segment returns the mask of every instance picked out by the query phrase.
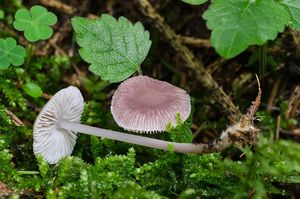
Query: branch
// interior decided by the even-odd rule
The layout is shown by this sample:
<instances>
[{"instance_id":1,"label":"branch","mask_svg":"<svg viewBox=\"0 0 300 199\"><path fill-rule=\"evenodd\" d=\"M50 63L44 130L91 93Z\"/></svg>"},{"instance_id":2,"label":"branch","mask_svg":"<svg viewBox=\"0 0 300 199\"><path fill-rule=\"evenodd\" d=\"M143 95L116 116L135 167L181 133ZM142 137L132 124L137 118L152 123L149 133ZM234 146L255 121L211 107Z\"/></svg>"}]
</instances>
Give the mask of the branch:
<instances>
[{"instance_id":1,"label":"branch","mask_svg":"<svg viewBox=\"0 0 300 199\"><path fill-rule=\"evenodd\" d=\"M15 115L10 111L6 109L5 110L6 114L10 117L15 126L25 126L23 122Z\"/></svg>"}]
</instances>

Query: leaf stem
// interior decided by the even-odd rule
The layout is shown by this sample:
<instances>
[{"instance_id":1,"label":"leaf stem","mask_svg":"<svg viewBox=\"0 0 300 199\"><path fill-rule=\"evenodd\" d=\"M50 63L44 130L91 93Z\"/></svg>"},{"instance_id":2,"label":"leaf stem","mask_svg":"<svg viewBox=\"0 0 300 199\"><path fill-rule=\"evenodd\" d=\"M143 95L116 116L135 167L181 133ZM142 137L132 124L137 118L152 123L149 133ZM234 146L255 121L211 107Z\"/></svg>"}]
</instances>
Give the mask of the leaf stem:
<instances>
[{"instance_id":1,"label":"leaf stem","mask_svg":"<svg viewBox=\"0 0 300 199\"><path fill-rule=\"evenodd\" d=\"M28 55L25 66L25 69L22 80L24 81L25 78L28 71L29 65L30 64L33 53L33 44L30 44L29 47Z\"/></svg>"},{"instance_id":2,"label":"leaf stem","mask_svg":"<svg viewBox=\"0 0 300 199\"><path fill-rule=\"evenodd\" d=\"M16 77L17 81L17 85L19 88L22 84L22 80L21 82L20 79L19 80L18 75L14 66L11 66L13 72Z\"/></svg>"},{"instance_id":3,"label":"leaf stem","mask_svg":"<svg viewBox=\"0 0 300 199\"><path fill-rule=\"evenodd\" d=\"M260 76L264 75L266 73L267 57L267 41L266 43L259 47L259 73Z\"/></svg>"}]
</instances>

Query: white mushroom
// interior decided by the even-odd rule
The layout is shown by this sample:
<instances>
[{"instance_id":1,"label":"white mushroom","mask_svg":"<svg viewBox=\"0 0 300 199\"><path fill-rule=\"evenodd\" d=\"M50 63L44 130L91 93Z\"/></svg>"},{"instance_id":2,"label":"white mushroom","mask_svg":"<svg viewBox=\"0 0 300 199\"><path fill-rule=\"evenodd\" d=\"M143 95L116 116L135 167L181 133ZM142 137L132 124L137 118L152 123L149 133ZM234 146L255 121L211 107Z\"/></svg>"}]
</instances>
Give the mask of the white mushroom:
<instances>
[{"instance_id":1,"label":"white mushroom","mask_svg":"<svg viewBox=\"0 0 300 199\"><path fill-rule=\"evenodd\" d=\"M76 87L71 86L61 90L54 95L44 107L36 119L33 130L34 138L33 149L35 154L41 154L45 159L45 160L51 164L55 164L61 158L69 155L72 153L74 146L76 142L76 131L67 130L59 127L59 122L64 119L72 122L79 123L81 118L81 115L83 111L84 101L82 96L80 92Z\"/></svg>"}]
</instances>

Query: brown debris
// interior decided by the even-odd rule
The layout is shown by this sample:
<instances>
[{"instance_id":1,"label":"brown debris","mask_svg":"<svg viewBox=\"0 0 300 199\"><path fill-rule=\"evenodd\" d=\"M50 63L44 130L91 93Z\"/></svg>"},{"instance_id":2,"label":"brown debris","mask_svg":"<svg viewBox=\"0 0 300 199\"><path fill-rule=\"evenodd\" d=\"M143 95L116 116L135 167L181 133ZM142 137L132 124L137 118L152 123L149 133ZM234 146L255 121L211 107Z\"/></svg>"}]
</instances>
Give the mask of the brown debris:
<instances>
[{"instance_id":1,"label":"brown debris","mask_svg":"<svg viewBox=\"0 0 300 199\"><path fill-rule=\"evenodd\" d=\"M0 198L5 197L7 197L12 194L12 191L7 185L0 181Z\"/></svg>"}]
</instances>

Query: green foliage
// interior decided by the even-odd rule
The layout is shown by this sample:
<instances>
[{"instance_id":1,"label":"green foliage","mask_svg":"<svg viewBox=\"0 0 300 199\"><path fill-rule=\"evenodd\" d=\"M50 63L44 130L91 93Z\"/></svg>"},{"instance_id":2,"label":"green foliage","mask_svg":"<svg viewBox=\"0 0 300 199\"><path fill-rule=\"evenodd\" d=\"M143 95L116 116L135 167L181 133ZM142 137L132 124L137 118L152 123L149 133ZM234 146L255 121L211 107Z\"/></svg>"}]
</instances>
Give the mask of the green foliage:
<instances>
[{"instance_id":1,"label":"green foliage","mask_svg":"<svg viewBox=\"0 0 300 199\"><path fill-rule=\"evenodd\" d=\"M200 5L208 1L209 0L182 0L183 2L193 5Z\"/></svg>"},{"instance_id":2,"label":"green foliage","mask_svg":"<svg viewBox=\"0 0 300 199\"><path fill-rule=\"evenodd\" d=\"M281 4L273 0L230 0L226 1L220 0L213 0L208 10L204 13L203 17L207 22L207 27L212 30L211 41L217 52L222 56L226 58L231 58L237 55L246 49L250 45L263 45L267 40L271 40L275 39L278 33L283 31L285 26L289 20L289 15Z\"/></svg>"},{"instance_id":3,"label":"green foliage","mask_svg":"<svg viewBox=\"0 0 300 199\"><path fill-rule=\"evenodd\" d=\"M193 139L193 135L191 130L191 126L192 124L187 121L183 122L180 117L180 114L177 114L176 117L177 123L176 127L173 127L170 123L168 124L166 129L170 136L173 141L176 142L191 143Z\"/></svg>"},{"instance_id":4,"label":"green foliage","mask_svg":"<svg viewBox=\"0 0 300 199\"><path fill-rule=\"evenodd\" d=\"M21 109L22 110L26 110L26 101L21 92L19 92L19 91L13 83L12 80L6 79L0 76L0 93L2 93L2 100L7 102L7 104L14 108L18 105ZM0 75L6 74L8 73L0 73ZM2 103L4 103L3 101Z\"/></svg>"},{"instance_id":5,"label":"green foliage","mask_svg":"<svg viewBox=\"0 0 300 199\"><path fill-rule=\"evenodd\" d=\"M294 28L298 30L300 30L300 1L296 0L282 0L282 3L288 12L290 16L290 25Z\"/></svg>"},{"instance_id":6,"label":"green foliage","mask_svg":"<svg viewBox=\"0 0 300 199\"><path fill-rule=\"evenodd\" d=\"M183 164L183 184L197 194L205 198L218 198L222 195L222 198L231 198L233 194L237 191L236 187L239 182L237 177L229 174L230 170L228 171L224 169L222 157L218 152L214 154L194 155L188 155L184 157ZM239 165L237 164L233 166L239 167Z\"/></svg>"},{"instance_id":7,"label":"green foliage","mask_svg":"<svg viewBox=\"0 0 300 199\"><path fill-rule=\"evenodd\" d=\"M22 46L18 45L17 44L15 39L11 38L1 39L0 37L0 69L7 69L11 64L15 66L19 66L23 64L24 62L24 58L26 54L26 52L24 48Z\"/></svg>"},{"instance_id":8,"label":"green foliage","mask_svg":"<svg viewBox=\"0 0 300 199\"><path fill-rule=\"evenodd\" d=\"M41 88L36 84L31 82L27 82L29 83L24 84L22 87L26 94L27 94L32 97L37 98L41 96L43 92Z\"/></svg>"},{"instance_id":9,"label":"green foliage","mask_svg":"<svg viewBox=\"0 0 300 199\"><path fill-rule=\"evenodd\" d=\"M133 182L128 182L120 187L113 195L112 198L119 199L127 198L138 199L165 199L168 197L165 197L161 196L153 191L148 191L144 189L137 184Z\"/></svg>"},{"instance_id":10,"label":"green foliage","mask_svg":"<svg viewBox=\"0 0 300 199\"><path fill-rule=\"evenodd\" d=\"M9 124L11 124L11 122L10 118L7 114L5 110L5 107L2 105L0 105L0 119Z\"/></svg>"},{"instance_id":11,"label":"green foliage","mask_svg":"<svg viewBox=\"0 0 300 199\"><path fill-rule=\"evenodd\" d=\"M237 186L238 193L237 191L234 198L242 198L247 197L248 193L254 190L254 198L267 198L267 194L273 193L283 195L287 193L274 185L277 183L283 182L294 183L299 183L300 167L300 156L298 152L300 149L300 145L296 143L289 141L280 140L273 143L268 142L267 139L261 137L261 140L255 152L251 151L249 148L245 148L244 151L246 155L246 160L237 162L226 160L223 165L228 168L229 172L239 178L239 183Z\"/></svg>"},{"instance_id":12,"label":"green foliage","mask_svg":"<svg viewBox=\"0 0 300 199\"><path fill-rule=\"evenodd\" d=\"M20 9L16 12L15 17L14 26L16 30L20 31L24 31L24 35L27 40L31 42L35 42L39 40L45 40L51 37L53 33L52 27L48 27L53 25L57 22L57 18L56 15L51 12L50 12L45 8L42 6L34 6L30 8L30 11L24 8Z\"/></svg>"},{"instance_id":13,"label":"green foliage","mask_svg":"<svg viewBox=\"0 0 300 199\"><path fill-rule=\"evenodd\" d=\"M144 30L143 25L139 22L133 24L125 18L121 17L117 20L111 16L104 13L101 17L95 20L91 20L80 17L74 17L72 20L72 24L76 34L76 39L78 44L81 48L79 52L81 57L87 62L91 64L89 70L95 74L101 76L102 80L107 80L111 82L119 82L131 76L135 71L140 70L140 65L144 60L148 53L151 43L149 39L149 32Z\"/></svg>"},{"instance_id":14,"label":"green foliage","mask_svg":"<svg viewBox=\"0 0 300 199\"><path fill-rule=\"evenodd\" d=\"M4 11L0 9L0 19L3 19L4 17Z\"/></svg>"}]
</instances>

